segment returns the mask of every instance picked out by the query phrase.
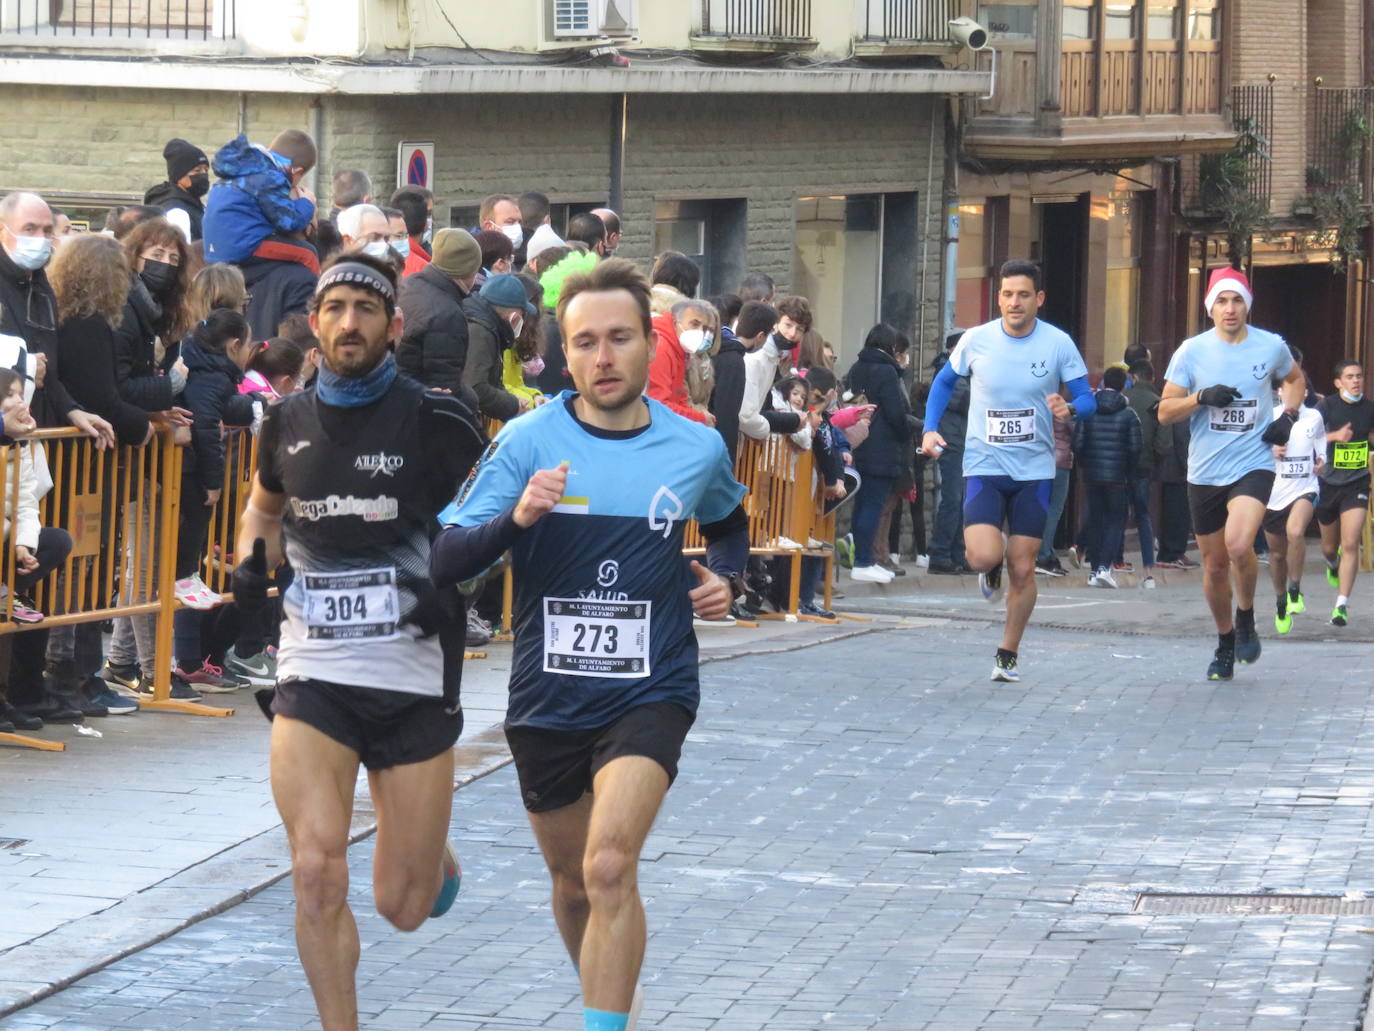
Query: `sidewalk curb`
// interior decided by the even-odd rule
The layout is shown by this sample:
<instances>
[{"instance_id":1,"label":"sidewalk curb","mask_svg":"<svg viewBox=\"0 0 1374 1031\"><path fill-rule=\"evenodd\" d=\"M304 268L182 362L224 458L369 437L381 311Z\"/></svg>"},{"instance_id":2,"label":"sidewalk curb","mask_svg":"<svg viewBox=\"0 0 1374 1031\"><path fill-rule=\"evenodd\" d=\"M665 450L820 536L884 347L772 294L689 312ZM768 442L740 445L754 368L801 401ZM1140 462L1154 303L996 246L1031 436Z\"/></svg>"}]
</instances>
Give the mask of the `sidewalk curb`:
<instances>
[{"instance_id":1,"label":"sidewalk curb","mask_svg":"<svg viewBox=\"0 0 1374 1031\"><path fill-rule=\"evenodd\" d=\"M58 993L91 974L245 902L290 875L289 852L284 829L280 824L227 848L93 914L69 922L5 952L0 970L0 1020ZM456 745L455 792L505 767L512 761L500 723ZM894 619L815 639L787 641L780 645L732 650L700 657L700 665L750 657L791 652L874 633L912 627ZM365 778L360 778L349 845L375 834L376 822ZM72 971L52 979L52 969L65 967Z\"/></svg>"}]
</instances>

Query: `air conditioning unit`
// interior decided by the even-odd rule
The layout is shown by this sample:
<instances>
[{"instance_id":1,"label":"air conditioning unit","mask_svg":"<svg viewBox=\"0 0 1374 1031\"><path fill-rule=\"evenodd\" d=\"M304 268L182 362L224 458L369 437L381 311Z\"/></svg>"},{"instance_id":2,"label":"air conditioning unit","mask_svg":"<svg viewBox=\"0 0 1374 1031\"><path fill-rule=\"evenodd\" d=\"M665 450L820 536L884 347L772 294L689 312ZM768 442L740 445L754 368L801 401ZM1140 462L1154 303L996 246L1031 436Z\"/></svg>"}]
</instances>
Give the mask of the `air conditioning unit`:
<instances>
[{"instance_id":1,"label":"air conditioning unit","mask_svg":"<svg viewBox=\"0 0 1374 1031\"><path fill-rule=\"evenodd\" d=\"M638 0L552 0L552 35L557 39L587 37L629 38L638 34Z\"/></svg>"}]
</instances>

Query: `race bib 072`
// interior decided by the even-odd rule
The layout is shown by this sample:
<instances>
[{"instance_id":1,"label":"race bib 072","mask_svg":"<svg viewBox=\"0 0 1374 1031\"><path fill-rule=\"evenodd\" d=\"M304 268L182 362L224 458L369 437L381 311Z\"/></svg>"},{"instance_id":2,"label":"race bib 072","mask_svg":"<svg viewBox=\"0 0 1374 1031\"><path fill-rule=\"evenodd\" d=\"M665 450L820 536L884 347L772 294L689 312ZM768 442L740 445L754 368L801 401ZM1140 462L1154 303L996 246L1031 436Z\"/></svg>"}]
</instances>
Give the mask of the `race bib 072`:
<instances>
[{"instance_id":1,"label":"race bib 072","mask_svg":"<svg viewBox=\"0 0 1374 1031\"><path fill-rule=\"evenodd\" d=\"M545 597L544 602L544 672L575 676L610 678L642 678L650 673L650 621L651 603L647 601L609 601Z\"/></svg>"},{"instance_id":2,"label":"race bib 072","mask_svg":"<svg viewBox=\"0 0 1374 1031\"><path fill-rule=\"evenodd\" d=\"M1243 433L1252 430L1257 423L1258 409L1258 399L1239 399L1224 407L1209 407L1209 424L1212 431L1231 433Z\"/></svg>"},{"instance_id":3,"label":"race bib 072","mask_svg":"<svg viewBox=\"0 0 1374 1031\"><path fill-rule=\"evenodd\" d=\"M1333 442L1333 466L1338 469L1355 470L1361 470L1367 468L1369 463L1369 444L1367 440L1347 442Z\"/></svg>"},{"instance_id":4,"label":"race bib 072","mask_svg":"<svg viewBox=\"0 0 1374 1031\"><path fill-rule=\"evenodd\" d=\"M395 637L399 621L399 601L394 567L326 573L303 572L303 616L309 638L337 640L380 640Z\"/></svg>"},{"instance_id":5,"label":"race bib 072","mask_svg":"<svg viewBox=\"0 0 1374 1031\"><path fill-rule=\"evenodd\" d=\"M989 444L1000 445L1033 442L1036 438L1035 411L1031 408L1000 410L988 409L986 413L986 439Z\"/></svg>"}]
</instances>

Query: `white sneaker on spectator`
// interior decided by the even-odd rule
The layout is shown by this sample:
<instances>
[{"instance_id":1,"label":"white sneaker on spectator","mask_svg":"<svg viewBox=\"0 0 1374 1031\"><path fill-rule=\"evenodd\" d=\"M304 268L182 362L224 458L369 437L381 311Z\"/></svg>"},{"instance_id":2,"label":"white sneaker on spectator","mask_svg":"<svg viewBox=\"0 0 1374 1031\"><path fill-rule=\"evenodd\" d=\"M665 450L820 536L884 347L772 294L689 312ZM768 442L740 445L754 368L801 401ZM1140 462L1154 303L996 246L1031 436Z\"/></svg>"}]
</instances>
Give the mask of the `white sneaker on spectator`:
<instances>
[{"instance_id":1,"label":"white sneaker on spectator","mask_svg":"<svg viewBox=\"0 0 1374 1031\"><path fill-rule=\"evenodd\" d=\"M850 572L851 580L881 583L890 583L894 578L894 574L878 565L874 564L866 566L856 566Z\"/></svg>"},{"instance_id":2,"label":"white sneaker on spectator","mask_svg":"<svg viewBox=\"0 0 1374 1031\"><path fill-rule=\"evenodd\" d=\"M1150 590L1157 589L1157 584L1153 576L1148 575L1143 578L1140 584L1140 588Z\"/></svg>"},{"instance_id":3,"label":"white sneaker on spectator","mask_svg":"<svg viewBox=\"0 0 1374 1031\"><path fill-rule=\"evenodd\" d=\"M1114 578L1110 569L1102 568L1093 573L1088 582L1090 586L1111 589L1116 589L1118 585Z\"/></svg>"},{"instance_id":4,"label":"white sneaker on spectator","mask_svg":"<svg viewBox=\"0 0 1374 1031\"><path fill-rule=\"evenodd\" d=\"M174 582L174 595L181 604L189 608L200 610L212 609L223 601L221 596L210 590L197 574Z\"/></svg>"},{"instance_id":5,"label":"white sneaker on spectator","mask_svg":"<svg viewBox=\"0 0 1374 1031\"><path fill-rule=\"evenodd\" d=\"M785 536L778 536L773 543L773 546L778 549L785 550L802 550L802 545L791 539Z\"/></svg>"},{"instance_id":6,"label":"white sneaker on spectator","mask_svg":"<svg viewBox=\"0 0 1374 1031\"><path fill-rule=\"evenodd\" d=\"M916 557L916 565L920 568L928 568L929 564L929 554L918 554Z\"/></svg>"},{"instance_id":7,"label":"white sneaker on spectator","mask_svg":"<svg viewBox=\"0 0 1374 1031\"><path fill-rule=\"evenodd\" d=\"M889 559L892 564L897 565L901 563L901 558L900 554L896 552L889 553Z\"/></svg>"}]
</instances>

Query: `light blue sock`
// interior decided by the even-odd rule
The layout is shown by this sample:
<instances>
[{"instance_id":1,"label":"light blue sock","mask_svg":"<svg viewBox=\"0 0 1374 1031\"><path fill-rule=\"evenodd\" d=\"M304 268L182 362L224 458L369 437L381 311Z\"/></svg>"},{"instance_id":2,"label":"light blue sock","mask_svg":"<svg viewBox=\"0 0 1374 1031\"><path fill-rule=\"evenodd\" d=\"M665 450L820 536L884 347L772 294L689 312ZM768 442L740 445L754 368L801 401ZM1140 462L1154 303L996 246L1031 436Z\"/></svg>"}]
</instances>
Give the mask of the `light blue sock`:
<instances>
[{"instance_id":1,"label":"light blue sock","mask_svg":"<svg viewBox=\"0 0 1374 1031\"><path fill-rule=\"evenodd\" d=\"M616 1013L588 1008L584 1008L584 1031L627 1031L629 1013Z\"/></svg>"}]
</instances>

